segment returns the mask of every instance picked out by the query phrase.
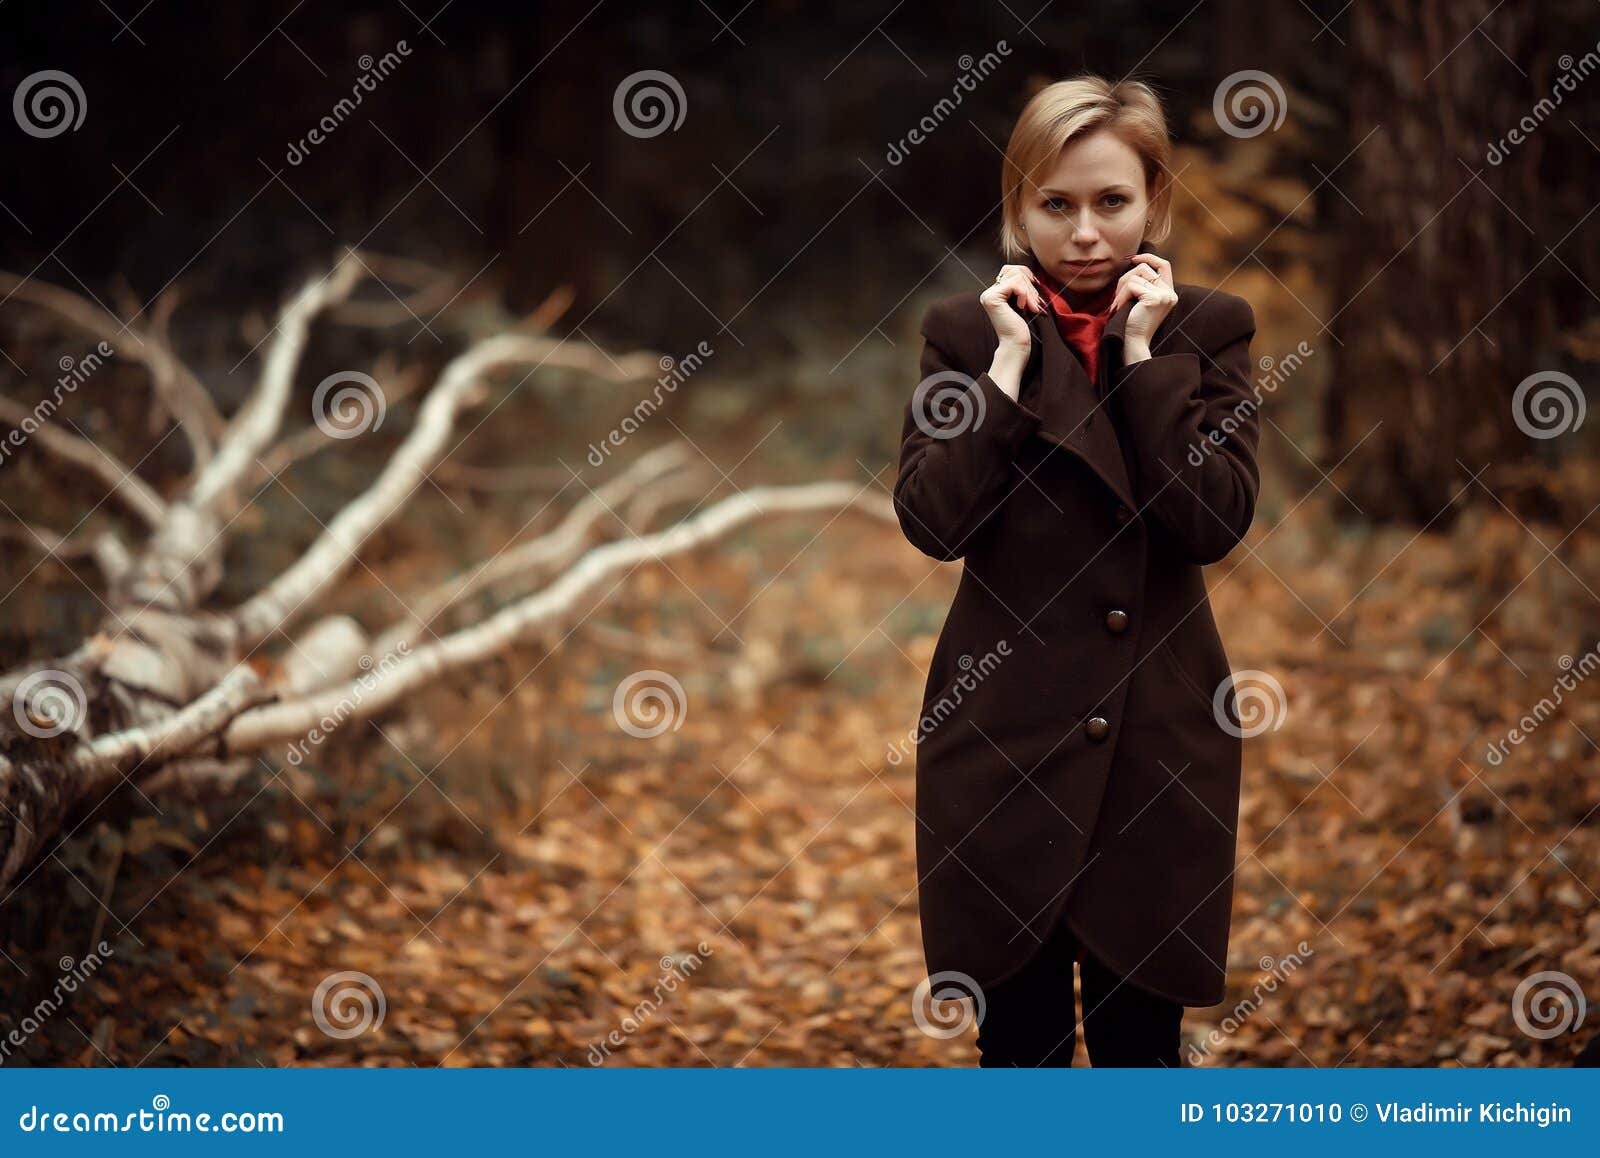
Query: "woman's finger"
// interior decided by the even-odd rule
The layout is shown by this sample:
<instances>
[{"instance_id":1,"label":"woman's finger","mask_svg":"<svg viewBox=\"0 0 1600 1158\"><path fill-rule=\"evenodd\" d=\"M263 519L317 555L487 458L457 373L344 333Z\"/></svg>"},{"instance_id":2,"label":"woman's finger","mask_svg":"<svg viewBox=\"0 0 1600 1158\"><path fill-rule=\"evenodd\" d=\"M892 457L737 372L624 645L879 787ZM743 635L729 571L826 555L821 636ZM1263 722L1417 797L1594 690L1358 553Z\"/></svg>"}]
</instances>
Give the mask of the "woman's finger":
<instances>
[{"instance_id":1,"label":"woman's finger","mask_svg":"<svg viewBox=\"0 0 1600 1158\"><path fill-rule=\"evenodd\" d=\"M1043 305L1041 298L1031 279L1031 272L1021 267L1016 267L1016 271L1008 283L1014 288L1019 303L1036 312L1042 311Z\"/></svg>"},{"instance_id":2,"label":"woman's finger","mask_svg":"<svg viewBox=\"0 0 1600 1158\"><path fill-rule=\"evenodd\" d=\"M1004 266L998 275L996 281L981 294L980 298L995 305L1003 302L1011 305L1019 314L1030 305L1031 288L1021 276L1022 271L1020 267Z\"/></svg>"},{"instance_id":3,"label":"woman's finger","mask_svg":"<svg viewBox=\"0 0 1600 1158\"><path fill-rule=\"evenodd\" d=\"M1158 275L1170 271L1170 263L1165 259L1153 254L1141 252L1133 255L1130 260L1138 264L1153 269Z\"/></svg>"},{"instance_id":4,"label":"woman's finger","mask_svg":"<svg viewBox=\"0 0 1600 1158\"><path fill-rule=\"evenodd\" d=\"M1139 272L1142 266L1135 266L1127 271L1119 278L1118 287L1112 302L1111 310L1112 314L1132 296L1129 287L1138 282L1146 281Z\"/></svg>"},{"instance_id":5,"label":"woman's finger","mask_svg":"<svg viewBox=\"0 0 1600 1158\"><path fill-rule=\"evenodd\" d=\"M1130 298L1144 300L1152 290L1164 294L1172 288L1159 278L1146 277L1136 270L1129 273L1125 287L1119 290L1118 298L1124 301Z\"/></svg>"},{"instance_id":6,"label":"woman's finger","mask_svg":"<svg viewBox=\"0 0 1600 1158\"><path fill-rule=\"evenodd\" d=\"M1139 299L1139 286L1146 285L1145 280L1135 273L1121 286L1117 287L1117 295L1122 300L1121 304L1129 299Z\"/></svg>"},{"instance_id":7,"label":"woman's finger","mask_svg":"<svg viewBox=\"0 0 1600 1158\"><path fill-rule=\"evenodd\" d=\"M1154 254L1141 252L1131 256L1130 260L1136 263L1134 268L1138 270L1147 268L1153 270L1157 278L1166 281L1169 285L1173 284L1171 263L1166 259Z\"/></svg>"},{"instance_id":8,"label":"woman's finger","mask_svg":"<svg viewBox=\"0 0 1600 1158\"><path fill-rule=\"evenodd\" d=\"M991 288L998 288L1006 301L1015 300L1017 308L1043 313L1045 306L1038 287L1037 277L1031 268L1024 265L1008 264L1001 267Z\"/></svg>"}]
</instances>

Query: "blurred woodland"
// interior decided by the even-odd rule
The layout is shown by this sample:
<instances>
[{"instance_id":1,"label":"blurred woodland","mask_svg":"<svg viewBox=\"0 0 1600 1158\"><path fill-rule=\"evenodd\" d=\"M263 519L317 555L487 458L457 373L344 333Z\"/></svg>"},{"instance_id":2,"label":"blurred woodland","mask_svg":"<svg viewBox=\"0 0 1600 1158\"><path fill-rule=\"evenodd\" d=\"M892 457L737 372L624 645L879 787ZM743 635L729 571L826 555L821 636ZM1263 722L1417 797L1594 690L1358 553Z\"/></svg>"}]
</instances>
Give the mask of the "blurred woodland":
<instances>
[{"instance_id":1,"label":"blurred woodland","mask_svg":"<svg viewBox=\"0 0 1600 1158\"><path fill-rule=\"evenodd\" d=\"M1221 286L1253 303L1264 380L1262 499L1246 542L1206 573L1232 667L1271 673L1284 694L1280 726L1247 740L1228 1003L1184 1017L1193 1065L1568 1065L1600 1024L1600 697L1579 678L1600 651L1600 476L1585 396L1598 398L1600 30L1592 4L1190 1L1069 6L757 4L450 6L431 19L394 4L159 6L119 18L100 5L14 2L0 9L0 74L9 93L45 69L72 75L87 111L78 128L45 136L6 126L0 298L0 440L105 338L119 349L69 392L41 434L0 457L0 671L16 676L105 638L108 621L192 582L201 599L119 640L143 646L169 630L202 657L231 609L251 607L248 675L217 709L269 711L251 680L327 692L406 639L441 667L376 710L308 743L98 764L17 728L3 734L6 858L30 768L84 777L51 836L0 887L0 1036L8 1065L972 1065L973 1043L923 1033L910 1009L921 969L908 732L960 569L919 555L885 514L925 304L993 277L1000 154L1029 86L1087 69L1150 79L1169 104L1179 220L1164 246L1182 281ZM578 557L698 518L708 538L654 561L625 557L542 619ZM625 77L667 72L681 89L683 125L651 135L622 131L614 99ZM355 438L321 428L315 388L354 367L380 383L383 411ZM165 570L138 546L199 497L209 567ZM896 164L885 153L998 41L1012 50L951 116ZM191 701L84 679L119 728L157 726ZM227 478L227 426L266 387L282 386L282 419ZM1529 1032L1525 980L1558 971L1580 987L1563 1033ZM349 541L328 527L410 453L422 456L376 525ZM276 585L323 542L359 542L353 562L315 577L315 615ZM1227 81L1249 71L1281 120L1248 132L1218 114ZM289 151L384 58L394 68L299 161ZM796 508L712 528L723 504L764 486L795 496ZM503 647L472 633L510 607L528 617ZM60 1003L60 982L102 941L111 951ZM1273 964L1305 943L1305 965L1264 991ZM603 491L655 452L662 475ZM640 716L621 694L656 672ZM296 314L310 285L342 290ZM359 976L351 1011L329 987Z\"/></svg>"}]
</instances>

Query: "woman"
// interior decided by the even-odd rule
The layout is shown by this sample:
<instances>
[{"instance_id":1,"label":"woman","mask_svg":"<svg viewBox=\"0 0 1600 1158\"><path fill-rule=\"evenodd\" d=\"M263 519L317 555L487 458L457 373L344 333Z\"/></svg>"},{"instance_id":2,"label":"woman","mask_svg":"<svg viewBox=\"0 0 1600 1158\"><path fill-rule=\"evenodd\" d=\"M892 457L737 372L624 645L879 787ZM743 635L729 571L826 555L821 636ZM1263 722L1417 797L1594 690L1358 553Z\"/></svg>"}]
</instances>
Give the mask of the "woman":
<instances>
[{"instance_id":1,"label":"woman","mask_svg":"<svg viewBox=\"0 0 1600 1158\"><path fill-rule=\"evenodd\" d=\"M1240 296L1175 281L1171 262L1144 249L1171 231L1170 143L1159 99L1146 84L1085 76L1047 86L1024 107L1009 141L1002 172L1002 266L989 288L940 300L924 314L921 382L907 407L894 503L907 539L936 560L964 560L962 578L930 664L917 752L917 850L924 951L935 998L961 988L976 998L982 1066L1071 1065L1076 1033L1072 963L1080 963L1086 1040L1092 1065L1178 1066L1182 1009L1223 1000L1239 795L1240 732L1227 659L1212 616L1201 568L1224 557L1250 527L1258 489L1256 394L1249 379L1253 308Z\"/></svg>"}]
</instances>

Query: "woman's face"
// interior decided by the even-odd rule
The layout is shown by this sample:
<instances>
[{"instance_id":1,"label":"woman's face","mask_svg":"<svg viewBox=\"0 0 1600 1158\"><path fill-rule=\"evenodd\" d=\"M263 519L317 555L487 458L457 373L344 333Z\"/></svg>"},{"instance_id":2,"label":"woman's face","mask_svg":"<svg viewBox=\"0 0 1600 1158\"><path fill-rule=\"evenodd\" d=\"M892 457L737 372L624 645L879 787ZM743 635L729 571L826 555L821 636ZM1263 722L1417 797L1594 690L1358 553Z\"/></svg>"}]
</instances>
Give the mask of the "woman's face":
<instances>
[{"instance_id":1,"label":"woman's face","mask_svg":"<svg viewBox=\"0 0 1600 1158\"><path fill-rule=\"evenodd\" d=\"M1128 268L1124 256L1136 252L1144 235L1150 199L1139 154L1110 131L1103 128L1066 144L1053 164L1041 167L1024 193L1021 216L1028 240L1040 266L1074 291L1089 293L1102 289Z\"/></svg>"}]
</instances>

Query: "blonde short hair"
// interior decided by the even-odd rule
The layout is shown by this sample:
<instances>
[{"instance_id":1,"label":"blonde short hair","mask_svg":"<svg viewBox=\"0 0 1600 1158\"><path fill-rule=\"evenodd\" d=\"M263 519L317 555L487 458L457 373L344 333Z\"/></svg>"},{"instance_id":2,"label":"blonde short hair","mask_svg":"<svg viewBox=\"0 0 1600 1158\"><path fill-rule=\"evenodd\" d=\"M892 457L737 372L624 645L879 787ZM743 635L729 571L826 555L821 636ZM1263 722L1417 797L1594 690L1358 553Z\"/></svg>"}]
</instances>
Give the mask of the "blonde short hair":
<instances>
[{"instance_id":1,"label":"blonde short hair","mask_svg":"<svg viewBox=\"0 0 1600 1158\"><path fill-rule=\"evenodd\" d=\"M1025 191L1037 182L1037 170L1053 162L1069 141L1106 127L1141 156L1148 186L1157 189L1151 200L1151 224L1144 234L1149 242L1160 242L1170 234L1172 219L1172 183L1167 177L1172 149L1161 100L1148 84L1134 79L1113 83L1097 75L1085 74L1044 86L1028 102L1019 115L1008 142L1002 166L1002 216L1000 243L1007 262L1024 263L1032 252L1020 222Z\"/></svg>"}]
</instances>

